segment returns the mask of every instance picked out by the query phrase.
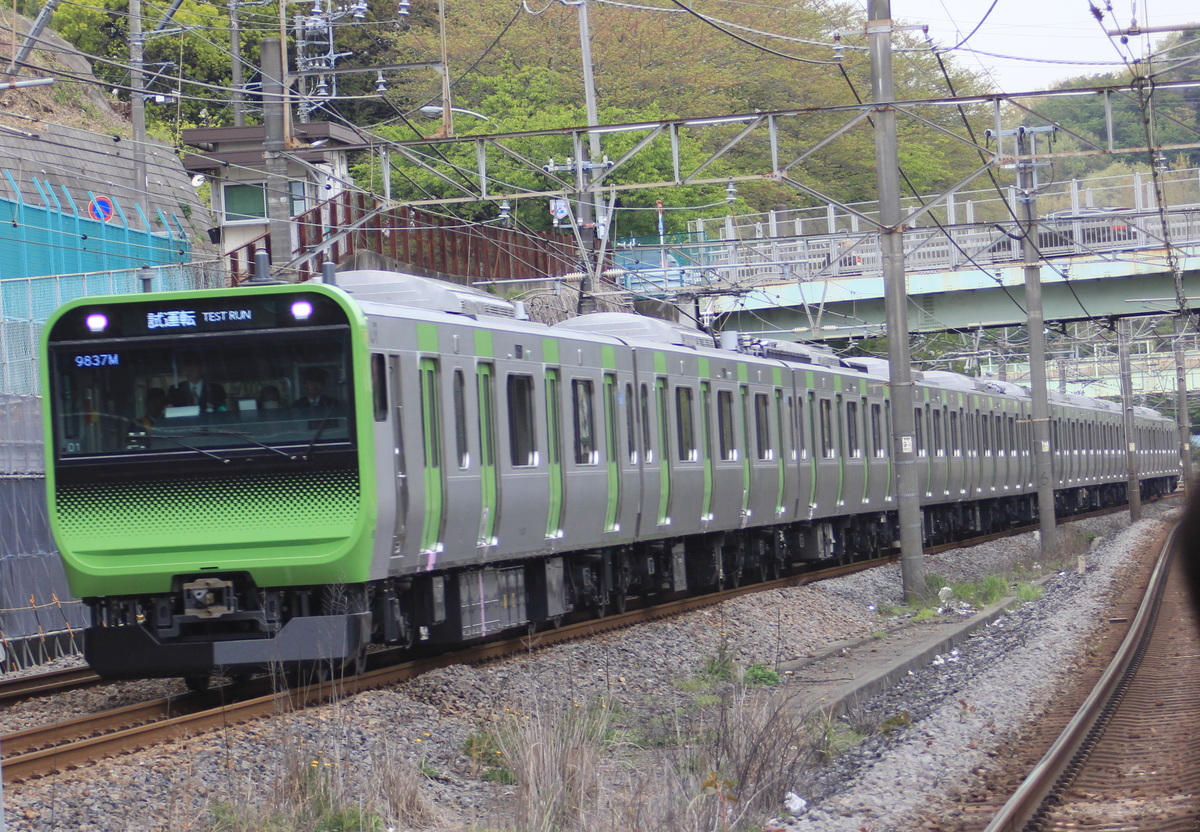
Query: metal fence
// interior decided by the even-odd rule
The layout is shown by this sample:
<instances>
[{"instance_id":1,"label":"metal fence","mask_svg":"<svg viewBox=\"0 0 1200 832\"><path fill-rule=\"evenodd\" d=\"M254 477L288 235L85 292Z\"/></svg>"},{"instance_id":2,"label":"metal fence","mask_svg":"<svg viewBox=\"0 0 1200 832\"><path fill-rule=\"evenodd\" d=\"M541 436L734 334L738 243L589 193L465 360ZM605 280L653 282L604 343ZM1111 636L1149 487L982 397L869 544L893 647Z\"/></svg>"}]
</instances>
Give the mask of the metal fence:
<instances>
[{"instance_id":1,"label":"metal fence","mask_svg":"<svg viewBox=\"0 0 1200 832\"><path fill-rule=\"evenodd\" d=\"M153 290L182 290L226 285L227 279L221 263L202 263L87 274L0 280L0 671L35 665L80 650L76 637L87 620L84 605L70 596L59 556L50 534L45 495L45 476L41 400L37 357L41 331L49 315L62 303L78 297L142 292L145 277Z\"/></svg>"},{"instance_id":2,"label":"metal fence","mask_svg":"<svg viewBox=\"0 0 1200 832\"><path fill-rule=\"evenodd\" d=\"M67 591L65 576L49 531L46 507L40 397L0 394L0 668L11 669L41 663L79 649L74 638L86 619L86 610Z\"/></svg>"},{"instance_id":3,"label":"metal fence","mask_svg":"<svg viewBox=\"0 0 1200 832\"><path fill-rule=\"evenodd\" d=\"M79 297L136 293L143 290L143 277L148 277L153 291L207 288L227 285L228 278L223 262L211 261L167 266L55 276L0 279L0 393L37 394L41 391L36 361L42 327L51 313L65 302Z\"/></svg>"}]
</instances>

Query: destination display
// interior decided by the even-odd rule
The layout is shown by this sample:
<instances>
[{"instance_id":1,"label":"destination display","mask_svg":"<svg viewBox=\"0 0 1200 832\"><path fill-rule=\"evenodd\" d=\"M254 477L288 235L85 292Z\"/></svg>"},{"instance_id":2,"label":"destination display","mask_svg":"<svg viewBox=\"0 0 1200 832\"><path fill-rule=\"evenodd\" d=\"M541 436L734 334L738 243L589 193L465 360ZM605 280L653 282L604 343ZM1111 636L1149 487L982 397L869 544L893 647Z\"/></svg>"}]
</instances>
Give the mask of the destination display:
<instances>
[{"instance_id":1,"label":"destination display","mask_svg":"<svg viewBox=\"0 0 1200 832\"><path fill-rule=\"evenodd\" d=\"M255 329L268 329L347 324L346 314L333 299L314 293L298 293L249 296L243 300L226 296L218 298L197 298L141 303L125 303L82 307L56 322L54 340L77 340L151 335L155 336ZM80 367L110 365L79 363Z\"/></svg>"}]
</instances>

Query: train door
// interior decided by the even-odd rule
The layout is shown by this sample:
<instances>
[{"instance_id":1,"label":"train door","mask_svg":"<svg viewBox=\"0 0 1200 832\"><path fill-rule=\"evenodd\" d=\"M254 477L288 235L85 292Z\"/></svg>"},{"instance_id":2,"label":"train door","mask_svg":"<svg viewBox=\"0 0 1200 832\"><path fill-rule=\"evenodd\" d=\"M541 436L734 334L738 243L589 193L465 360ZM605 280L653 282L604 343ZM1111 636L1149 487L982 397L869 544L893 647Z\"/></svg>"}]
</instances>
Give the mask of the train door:
<instances>
[{"instance_id":1,"label":"train door","mask_svg":"<svg viewBox=\"0 0 1200 832\"><path fill-rule=\"evenodd\" d=\"M947 452L945 406L935 401L929 409L930 419L930 438L931 480L930 491L934 500L942 503L949 494L949 457Z\"/></svg>"},{"instance_id":2,"label":"train door","mask_svg":"<svg viewBox=\"0 0 1200 832\"><path fill-rule=\"evenodd\" d=\"M777 460L779 451L772 426L772 392L768 389L743 387L745 401L749 402L749 411L747 423L747 456L750 481L747 511L755 523L775 523L778 516L780 481Z\"/></svg>"},{"instance_id":3,"label":"train door","mask_svg":"<svg viewBox=\"0 0 1200 832\"><path fill-rule=\"evenodd\" d=\"M567 540L572 547L595 545L601 542L608 522L609 482L607 467L602 464L603 438L598 399L598 386L595 374L573 369L569 373L564 369L564 374L570 377L564 386L563 419L565 431L563 438L566 499L566 510L563 520Z\"/></svg>"},{"instance_id":4,"label":"train door","mask_svg":"<svg viewBox=\"0 0 1200 832\"><path fill-rule=\"evenodd\" d=\"M670 399L673 406L673 432L674 443L671 508L673 523L681 533L698 530L705 512L705 473L700 454L700 433L697 429L696 409L697 389L689 379L689 383L675 383Z\"/></svg>"},{"instance_id":5,"label":"train door","mask_svg":"<svg viewBox=\"0 0 1200 832\"><path fill-rule=\"evenodd\" d=\"M916 406L914 410L914 451L917 457L918 487L918 494L924 498L922 502L931 497L931 484L927 413L927 406Z\"/></svg>"},{"instance_id":6,"label":"train door","mask_svg":"<svg viewBox=\"0 0 1200 832\"><path fill-rule=\"evenodd\" d=\"M393 572L397 571L404 551L409 507L407 465L405 454L404 424L401 393L401 364L399 355L387 355L386 360L386 380L392 435L389 443L380 442L378 447L392 446L392 465L379 467L390 472L392 482L380 490L381 502L390 494L394 503L392 507L391 540L392 544ZM381 524L387 515L381 515ZM387 527L381 525L381 532Z\"/></svg>"},{"instance_id":7,"label":"train door","mask_svg":"<svg viewBox=\"0 0 1200 832\"><path fill-rule=\"evenodd\" d=\"M864 451L864 438L860 402L856 394L849 392L844 395L837 396L840 417L844 423L844 429L842 433L842 461L843 483L839 500L840 504L846 506L848 511L855 512L860 509L865 499L866 475L866 461Z\"/></svg>"},{"instance_id":8,"label":"train door","mask_svg":"<svg viewBox=\"0 0 1200 832\"><path fill-rule=\"evenodd\" d=\"M793 465L795 477L799 486L799 492L796 499L797 507L797 520L812 520L812 510L816 497L816 467L812 461L812 436L809 430L809 410L803 393L797 392L790 400L792 415L792 430L796 431L796 442L791 443L796 452Z\"/></svg>"},{"instance_id":9,"label":"train door","mask_svg":"<svg viewBox=\"0 0 1200 832\"><path fill-rule=\"evenodd\" d=\"M523 553L544 547L551 511L551 477L548 464L553 452L548 441L546 420L548 413L544 384L544 364L524 361L497 362L498 428L502 447L506 444L507 453L500 453L500 477L504 484L504 508L497 525L498 555Z\"/></svg>"},{"instance_id":10,"label":"train door","mask_svg":"<svg viewBox=\"0 0 1200 832\"><path fill-rule=\"evenodd\" d=\"M657 527L668 527L671 523L672 475L669 437L670 433L668 397L668 378L660 376L655 379L655 394L654 398L657 433L657 446L659 450L658 470L659 474L659 497L657 509Z\"/></svg>"},{"instance_id":11,"label":"train door","mask_svg":"<svg viewBox=\"0 0 1200 832\"><path fill-rule=\"evenodd\" d=\"M649 534L658 521L663 484L656 451L655 421L653 415L653 401L650 391L650 383L640 379L636 384L635 400L630 405L634 408L638 429L638 441L639 463L641 471L642 487L638 526L638 536ZM669 488L669 479L665 486Z\"/></svg>"},{"instance_id":12,"label":"train door","mask_svg":"<svg viewBox=\"0 0 1200 832\"><path fill-rule=\"evenodd\" d=\"M788 398L789 418L794 438L792 443L794 475L798 486L796 519L811 519L814 494L815 469L810 454L811 443L807 429L806 399L798 392Z\"/></svg>"},{"instance_id":13,"label":"train door","mask_svg":"<svg viewBox=\"0 0 1200 832\"><path fill-rule=\"evenodd\" d=\"M996 490L996 463L991 434L991 421L990 414L986 409L982 409L976 414L977 422L980 463L979 467L980 473L981 492L984 497L994 497Z\"/></svg>"},{"instance_id":14,"label":"train door","mask_svg":"<svg viewBox=\"0 0 1200 832\"><path fill-rule=\"evenodd\" d=\"M837 514L841 490L841 465L837 451L837 429L833 396L821 393L810 393L810 414L815 453L814 517L825 517Z\"/></svg>"},{"instance_id":15,"label":"train door","mask_svg":"<svg viewBox=\"0 0 1200 832\"><path fill-rule=\"evenodd\" d=\"M962 411L961 407L950 407L947 412L947 448L950 476L947 488L948 494L955 499L959 499L966 494L965 479L964 451L962 443L961 418Z\"/></svg>"},{"instance_id":16,"label":"train door","mask_svg":"<svg viewBox=\"0 0 1200 832\"><path fill-rule=\"evenodd\" d=\"M477 384L474 378L468 383L467 371L474 368L467 364L455 364L458 358L443 357L443 386L441 404L445 416L443 474L446 485L443 512L444 518L455 518L454 522L443 521L442 544L448 555L442 559L466 557L467 553L477 554L476 560L484 560L491 535L487 535L488 542L480 545L493 511L484 507L484 488L481 484L481 468L478 448L479 438L477 426L478 406L475 396Z\"/></svg>"},{"instance_id":17,"label":"train door","mask_svg":"<svg viewBox=\"0 0 1200 832\"><path fill-rule=\"evenodd\" d=\"M490 363L481 363L476 366L476 394L478 406L478 431L481 511L477 545L481 547L496 545L495 531L500 509L496 449L496 427L494 369Z\"/></svg>"},{"instance_id":18,"label":"train door","mask_svg":"<svg viewBox=\"0 0 1200 832\"><path fill-rule=\"evenodd\" d=\"M965 407L962 412L962 430L964 450L964 494L970 499L974 499L980 494L980 482L978 448L977 442L978 438L975 422L975 414L976 404L972 396L968 394Z\"/></svg>"},{"instance_id":19,"label":"train door","mask_svg":"<svg viewBox=\"0 0 1200 832\"><path fill-rule=\"evenodd\" d=\"M790 475L789 462L792 451L787 419L784 407L784 391L777 387L773 392L773 416L776 440L776 465L777 491L775 511L778 521L794 518L795 492L795 479Z\"/></svg>"},{"instance_id":20,"label":"train door","mask_svg":"<svg viewBox=\"0 0 1200 832\"><path fill-rule=\"evenodd\" d=\"M606 372L602 375L603 429L603 458L602 463L605 467L607 483L604 522L604 532L608 533L620 531L619 517L622 504L622 484L619 433L617 382L616 373Z\"/></svg>"},{"instance_id":21,"label":"train door","mask_svg":"<svg viewBox=\"0 0 1200 832\"><path fill-rule=\"evenodd\" d=\"M715 385L715 452L713 456L714 481L712 509L713 521L718 528L736 528L740 523L745 497L741 436L736 417L735 397L737 389L728 383L718 381Z\"/></svg>"},{"instance_id":22,"label":"train door","mask_svg":"<svg viewBox=\"0 0 1200 832\"><path fill-rule=\"evenodd\" d=\"M635 376L631 374L630 378L624 382L621 394L618 399L618 406L624 416L624 444L625 462L623 478L625 482L622 513L624 528L633 536L637 535L641 519L641 508L644 500L643 457L641 450L641 436L638 427L639 423Z\"/></svg>"},{"instance_id":23,"label":"train door","mask_svg":"<svg viewBox=\"0 0 1200 832\"><path fill-rule=\"evenodd\" d=\"M712 424L712 397L711 382L703 379L700 383L699 417L700 421L700 452L704 469L704 489L701 510L701 520L705 525L713 520L713 502L715 482L715 466Z\"/></svg>"},{"instance_id":24,"label":"train door","mask_svg":"<svg viewBox=\"0 0 1200 832\"><path fill-rule=\"evenodd\" d=\"M546 368L544 381L545 391L547 444L546 455L548 482L548 495L546 537L549 541L560 539L564 534L563 517L566 497L565 476L562 455L562 395L560 369L556 368Z\"/></svg>"},{"instance_id":25,"label":"train door","mask_svg":"<svg viewBox=\"0 0 1200 832\"><path fill-rule=\"evenodd\" d=\"M427 568L432 568L443 548L442 539L444 515L445 484L443 479L442 410L440 391L441 386L438 359L431 357L421 357L419 361L419 386L423 457L422 472L423 496L423 513L419 543L420 554L427 561Z\"/></svg>"},{"instance_id":26,"label":"train door","mask_svg":"<svg viewBox=\"0 0 1200 832\"><path fill-rule=\"evenodd\" d=\"M876 510L882 509L889 495L889 471L890 455L888 451L889 435L882 401L873 401L863 398L863 406L867 410L868 452L867 464L868 468L867 481L864 488L866 495L864 502Z\"/></svg>"}]
</instances>

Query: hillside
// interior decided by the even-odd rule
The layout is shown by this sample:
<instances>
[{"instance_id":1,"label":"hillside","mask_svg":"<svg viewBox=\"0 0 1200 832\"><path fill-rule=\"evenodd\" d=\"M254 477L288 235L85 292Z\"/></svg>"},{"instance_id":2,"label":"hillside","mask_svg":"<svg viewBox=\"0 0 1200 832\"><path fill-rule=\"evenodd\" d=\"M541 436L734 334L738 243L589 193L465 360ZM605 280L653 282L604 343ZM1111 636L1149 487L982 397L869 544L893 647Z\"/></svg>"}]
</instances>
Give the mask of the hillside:
<instances>
[{"instance_id":1,"label":"hillside","mask_svg":"<svg viewBox=\"0 0 1200 832\"><path fill-rule=\"evenodd\" d=\"M47 28L41 34L39 47L34 49L27 63L12 80L22 80L47 76L38 67L53 70L60 78L51 86L0 91L0 125L24 131L37 132L36 124L41 121L102 133L127 137L132 135L132 129L127 117L128 104L109 96L93 75L91 63L68 42ZM0 11L0 66L7 68L13 53L12 9ZM33 22L18 14L15 38L18 51ZM79 78L78 82L67 80L62 76Z\"/></svg>"}]
</instances>

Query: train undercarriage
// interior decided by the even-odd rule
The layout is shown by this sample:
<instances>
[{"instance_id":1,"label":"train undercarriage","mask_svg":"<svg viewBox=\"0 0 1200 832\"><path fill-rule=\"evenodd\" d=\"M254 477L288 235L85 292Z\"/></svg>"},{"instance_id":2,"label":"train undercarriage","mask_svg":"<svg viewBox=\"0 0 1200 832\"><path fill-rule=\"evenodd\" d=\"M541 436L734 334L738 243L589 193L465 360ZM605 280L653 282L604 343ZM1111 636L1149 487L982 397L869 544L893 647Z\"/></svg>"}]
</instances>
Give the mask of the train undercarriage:
<instances>
[{"instance_id":1,"label":"train undercarriage","mask_svg":"<svg viewBox=\"0 0 1200 832\"><path fill-rule=\"evenodd\" d=\"M624 611L630 604L766 581L806 566L853 562L878 556L899 546L897 512L877 512L803 523L717 532L545 556L481 567L411 575L365 584L260 590L247 574L181 576L168 596L89 599L94 623L85 633L85 656L97 673L108 678L184 677L192 688L203 688L214 671L240 676L266 670L306 668L325 675L361 671L369 644L439 648L484 639L503 632L557 626L568 618L593 617ZM925 545L938 545L1037 522L1036 495L1015 495L979 501L923 507ZM1061 517L1125 504L1125 483L1056 491L1056 511ZM1175 477L1144 481L1141 495L1148 500L1174 491Z\"/></svg>"}]
</instances>

